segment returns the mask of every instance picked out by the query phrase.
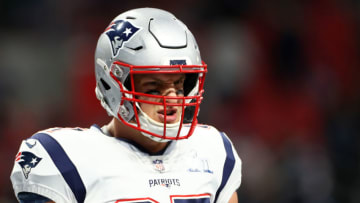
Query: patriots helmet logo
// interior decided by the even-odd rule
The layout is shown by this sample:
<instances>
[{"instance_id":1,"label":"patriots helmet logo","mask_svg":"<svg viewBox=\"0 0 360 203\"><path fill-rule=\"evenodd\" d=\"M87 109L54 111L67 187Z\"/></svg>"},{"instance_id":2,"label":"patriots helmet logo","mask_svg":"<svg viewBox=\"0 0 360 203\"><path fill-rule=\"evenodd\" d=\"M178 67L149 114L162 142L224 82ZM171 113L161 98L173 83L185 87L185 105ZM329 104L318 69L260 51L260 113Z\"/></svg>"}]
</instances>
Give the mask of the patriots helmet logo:
<instances>
[{"instance_id":1,"label":"patriots helmet logo","mask_svg":"<svg viewBox=\"0 0 360 203\"><path fill-rule=\"evenodd\" d=\"M105 30L106 35L109 37L111 43L112 49L113 57L117 55L119 51L123 46L123 44L133 37L135 33L139 31L141 29L137 27L136 27L130 23L131 22L121 20L117 20L117 21L112 22Z\"/></svg>"},{"instance_id":2,"label":"patriots helmet logo","mask_svg":"<svg viewBox=\"0 0 360 203\"><path fill-rule=\"evenodd\" d=\"M43 158L38 157L32 153L31 152L23 151L24 152L19 152L16 156L16 157L15 161L21 166L23 173L26 179L27 179L31 171L31 169L36 167L42 159Z\"/></svg>"}]
</instances>

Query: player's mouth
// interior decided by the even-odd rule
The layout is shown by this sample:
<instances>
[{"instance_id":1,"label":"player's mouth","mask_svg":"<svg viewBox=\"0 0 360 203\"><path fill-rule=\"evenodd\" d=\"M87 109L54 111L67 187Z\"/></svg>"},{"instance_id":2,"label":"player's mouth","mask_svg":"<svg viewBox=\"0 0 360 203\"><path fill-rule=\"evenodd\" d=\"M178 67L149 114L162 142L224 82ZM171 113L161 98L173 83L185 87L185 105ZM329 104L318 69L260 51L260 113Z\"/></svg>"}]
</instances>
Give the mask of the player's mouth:
<instances>
[{"instance_id":1,"label":"player's mouth","mask_svg":"<svg viewBox=\"0 0 360 203\"><path fill-rule=\"evenodd\" d=\"M173 108L168 108L170 109L166 109L166 123L172 123L176 122L177 118L177 109ZM164 110L161 110L157 111L158 118L159 118L161 122L165 123L165 112Z\"/></svg>"}]
</instances>

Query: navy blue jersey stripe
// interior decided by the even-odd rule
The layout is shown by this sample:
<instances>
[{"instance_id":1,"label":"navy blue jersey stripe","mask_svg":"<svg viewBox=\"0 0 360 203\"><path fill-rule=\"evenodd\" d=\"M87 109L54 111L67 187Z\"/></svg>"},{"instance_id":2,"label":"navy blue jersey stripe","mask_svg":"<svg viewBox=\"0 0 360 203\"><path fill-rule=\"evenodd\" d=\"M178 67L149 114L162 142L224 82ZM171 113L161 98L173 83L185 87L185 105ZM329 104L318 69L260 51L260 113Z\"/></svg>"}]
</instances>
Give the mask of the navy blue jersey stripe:
<instances>
[{"instance_id":1,"label":"navy blue jersey stripe","mask_svg":"<svg viewBox=\"0 0 360 203\"><path fill-rule=\"evenodd\" d=\"M223 174L221 183L216 193L215 197L215 201L216 203L219 196L219 195L223 189L229 178L234 168L235 164L235 159L230 140L227 138L225 134L221 132L222 133L220 133L223 140L224 146L226 153L226 158L223 169Z\"/></svg>"},{"instance_id":2,"label":"navy blue jersey stripe","mask_svg":"<svg viewBox=\"0 0 360 203\"><path fill-rule=\"evenodd\" d=\"M71 189L76 198L78 203L84 202L86 194L86 189L80 176L75 166L59 143L53 138L47 134L43 133L37 133L31 137L38 140L46 150L50 156L56 166L61 173L66 182Z\"/></svg>"},{"instance_id":3,"label":"navy blue jersey stripe","mask_svg":"<svg viewBox=\"0 0 360 203\"><path fill-rule=\"evenodd\" d=\"M53 201L45 197L38 194L27 192L21 192L18 194L18 198L20 201L20 203L30 203L28 202L37 203L45 203L51 201Z\"/></svg>"}]
</instances>

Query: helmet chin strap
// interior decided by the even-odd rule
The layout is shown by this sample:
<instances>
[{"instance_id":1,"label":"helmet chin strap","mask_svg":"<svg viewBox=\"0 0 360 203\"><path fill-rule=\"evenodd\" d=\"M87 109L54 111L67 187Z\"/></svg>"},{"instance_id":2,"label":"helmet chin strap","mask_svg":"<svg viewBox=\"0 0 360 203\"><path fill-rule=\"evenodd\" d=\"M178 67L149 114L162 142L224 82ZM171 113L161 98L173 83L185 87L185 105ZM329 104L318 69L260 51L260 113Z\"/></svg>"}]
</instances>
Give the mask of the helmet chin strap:
<instances>
[{"instance_id":1,"label":"helmet chin strap","mask_svg":"<svg viewBox=\"0 0 360 203\"><path fill-rule=\"evenodd\" d=\"M149 117L146 113L142 111L137 102L136 106L137 105L139 112L138 116L140 124L142 128L147 130L152 133L160 135L164 135L164 123L158 122ZM179 130L180 122L179 120L178 122L170 124L166 124L166 135L167 137L176 138L177 135ZM158 137L156 137L147 133L141 131L142 134L147 137L157 142L167 142L171 140L172 139L166 139ZM185 128L185 129L181 130L179 137L180 136L185 135L190 131ZM137 125L134 123L130 123L135 126Z\"/></svg>"}]
</instances>

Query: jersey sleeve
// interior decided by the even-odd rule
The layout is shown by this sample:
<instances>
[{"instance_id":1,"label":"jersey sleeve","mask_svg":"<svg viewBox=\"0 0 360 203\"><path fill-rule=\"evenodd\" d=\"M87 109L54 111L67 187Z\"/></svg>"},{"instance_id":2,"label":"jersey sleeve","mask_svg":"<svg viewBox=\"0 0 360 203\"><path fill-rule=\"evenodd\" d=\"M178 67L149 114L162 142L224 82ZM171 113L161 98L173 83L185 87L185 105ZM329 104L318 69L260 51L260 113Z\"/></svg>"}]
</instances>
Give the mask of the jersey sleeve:
<instances>
[{"instance_id":1,"label":"jersey sleeve","mask_svg":"<svg viewBox=\"0 0 360 203\"><path fill-rule=\"evenodd\" d=\"M226 152L226 155L224 163L222 176L221 181L221 183L217 191L215 198L215 202L220 203L227 203L230 199L233 193L240 187L242 174L241 170L242 166L242 164L241 160L236 151L231 141L227 136L225 133L220 133L223 141L223 145Z\"/></svg>"},{"instance_id":2,"label":"jersey sleeve","mask_svg":"<svg viewBox=\"0 0 360 203\"><path fill-rule=\"evenodd\" d=\"M58 203L65 202L76 202L74 195L69 187L57 165L55 164L54 159L49 153L49 148L54 146L45 146L38 138L43 136L51 136L44 133L39 133L26 140L22 141L19 151L16 156L13 169L10 177L16 197L17 197L20 202L19 194L24 192L37 194L50 199ZM57 159L63 159L60 155Z\"/></svg>"}]
</instances>

